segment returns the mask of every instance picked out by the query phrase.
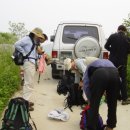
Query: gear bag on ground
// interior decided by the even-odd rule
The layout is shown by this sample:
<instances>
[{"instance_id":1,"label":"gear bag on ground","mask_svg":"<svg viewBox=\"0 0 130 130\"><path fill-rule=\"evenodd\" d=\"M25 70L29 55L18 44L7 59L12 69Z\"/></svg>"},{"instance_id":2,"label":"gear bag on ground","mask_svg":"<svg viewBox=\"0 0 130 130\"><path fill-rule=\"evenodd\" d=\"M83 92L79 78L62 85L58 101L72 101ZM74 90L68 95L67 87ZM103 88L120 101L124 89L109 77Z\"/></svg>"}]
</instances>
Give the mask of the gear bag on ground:
<instances>
[{"instance_id":1,"label":"gear bag on ground","mask_svg":"<svg viewBox=\"0 0 130 130\"><path fill-rule=\"evenodd\" d=\"M9 101L8 107L5 111L4 116L2 120L2 128L0 130L33 130L33 128L31 124L30 125L29 120L31 117L29 111L29 102L26 100L20 97L16 97L18 98L14 98ZM35 123L32 121L33 124L35 128L35 130L37 130Z\"/></svg>"}]
</instances>

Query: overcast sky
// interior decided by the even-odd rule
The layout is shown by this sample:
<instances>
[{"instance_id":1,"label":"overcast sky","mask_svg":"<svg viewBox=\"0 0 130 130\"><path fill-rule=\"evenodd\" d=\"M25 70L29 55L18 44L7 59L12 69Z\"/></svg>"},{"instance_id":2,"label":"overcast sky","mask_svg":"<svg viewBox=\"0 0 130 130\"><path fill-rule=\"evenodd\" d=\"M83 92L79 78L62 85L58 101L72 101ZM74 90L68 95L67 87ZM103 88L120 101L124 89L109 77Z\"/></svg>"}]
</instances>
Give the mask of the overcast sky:
<instances>
[{"instance_id":1,"label":"overcast sky","mask_svg":"<svg viewBox=\"0 0 130 130\"><path fill-rule=\"evenodd\" d=\"M53 34L54 29L56 29L57 25L62 21L90 21L101 24L103 27L105 34L107 38L111 33L116 31L118 26L119 25L123 23L123 19L128 19L128 15L130 12L130 0L0 0L0 32L9 32L8 27L9 29L9 21L13 22L18 23L20 22L25 23L25 28L30 31L31 30L36 27L39 27L43 29L43 31L49 35Z\"/></svg>"}]
</instances>

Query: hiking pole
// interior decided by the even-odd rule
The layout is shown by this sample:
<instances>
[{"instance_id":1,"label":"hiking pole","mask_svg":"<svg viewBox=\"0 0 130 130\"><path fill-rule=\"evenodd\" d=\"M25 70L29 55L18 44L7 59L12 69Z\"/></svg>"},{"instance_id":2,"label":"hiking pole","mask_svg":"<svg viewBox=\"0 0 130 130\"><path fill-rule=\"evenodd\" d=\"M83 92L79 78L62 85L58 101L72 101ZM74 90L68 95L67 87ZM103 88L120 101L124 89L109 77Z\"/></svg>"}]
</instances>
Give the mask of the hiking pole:
<instances>
[{"instance_id":1,"label":"hiking pole","mask_svg":"<svg viewBox=\"0 0 130 130\"><path fill-rule=\"evenodd\" d=\"M39 74L37 83L38 82L39 84L40 80L40 72Z\"/></svg>"}]
</instances>

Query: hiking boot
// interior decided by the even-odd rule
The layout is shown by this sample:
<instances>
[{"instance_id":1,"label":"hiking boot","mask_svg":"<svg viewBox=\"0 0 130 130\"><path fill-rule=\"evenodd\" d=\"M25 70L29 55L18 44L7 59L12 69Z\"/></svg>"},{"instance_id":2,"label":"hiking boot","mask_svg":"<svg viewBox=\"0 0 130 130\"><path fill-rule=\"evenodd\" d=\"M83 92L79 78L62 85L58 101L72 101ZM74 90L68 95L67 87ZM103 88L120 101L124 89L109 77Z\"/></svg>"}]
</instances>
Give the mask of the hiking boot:
<instances>
[{"instance_id":1,"label":"hiking boot","mask_svg":"<svg viewBox=\"0 0 130 130\"><path fill-rule=\"evenodd\" d=\"M126 99L128 100L123 100L122 103L122 105L126 105L130 104L130 100Z\"/></svg>"},{"instance_id":2,"label":"hiking boot","mask_svg":"<svg viewBox=\"0 0 130 130\"><path fill-rule=\"evenodd\" d=\"M29 102L29 107L34 106L34 103L33 102Z\"/></svg>"},{"instance_id":3,"label":"hiking boot","mask_svg":"<svg viewBox=\"0 0 130 130\"><path fill-rule=\"evenodd\" d=\"M31 107L29 107L29 111L34 111L34 109L31 105Z\"/></svg>"}]
</instances>

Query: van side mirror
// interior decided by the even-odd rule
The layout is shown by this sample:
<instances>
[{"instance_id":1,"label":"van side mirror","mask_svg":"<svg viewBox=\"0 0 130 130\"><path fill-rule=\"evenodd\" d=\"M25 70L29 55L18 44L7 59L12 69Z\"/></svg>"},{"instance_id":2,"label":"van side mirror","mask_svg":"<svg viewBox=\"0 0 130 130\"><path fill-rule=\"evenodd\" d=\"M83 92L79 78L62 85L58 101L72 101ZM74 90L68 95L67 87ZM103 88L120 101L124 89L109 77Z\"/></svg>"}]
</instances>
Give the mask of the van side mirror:
<instances>
[{"instance_id":1,"label":"van side mirror","mask_svg":"<svg viewBox=\"0 0 130 130\"><path fill-rule=\"evenodd\" d=\"M55 35L53 35L50 37L50 41L53 42L54 42L55 38Z\"/></svg>"}]
</instances>

